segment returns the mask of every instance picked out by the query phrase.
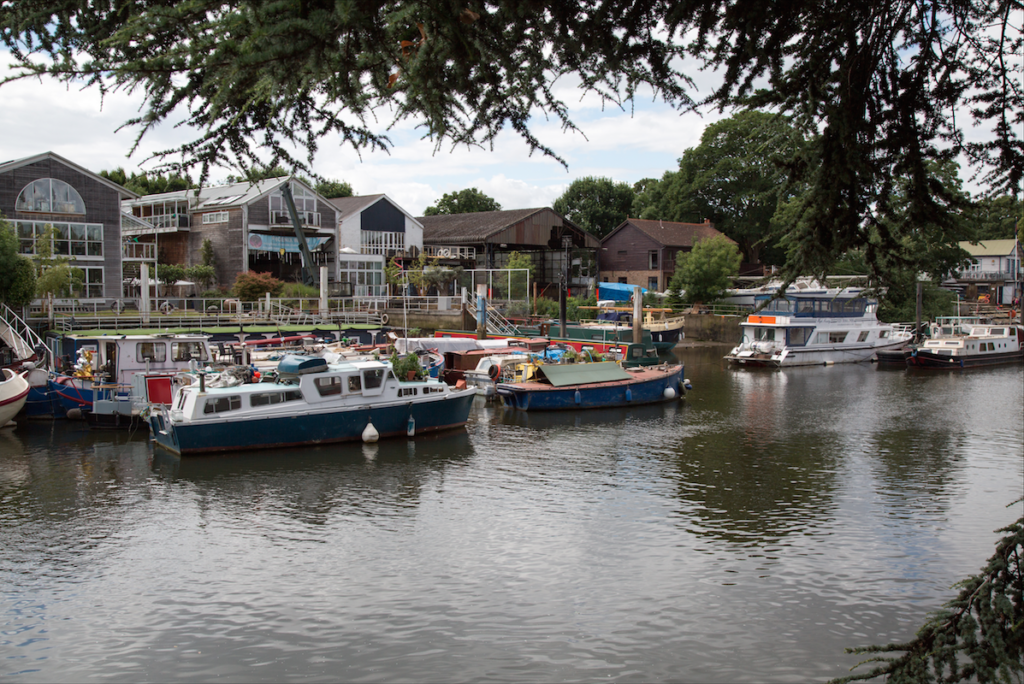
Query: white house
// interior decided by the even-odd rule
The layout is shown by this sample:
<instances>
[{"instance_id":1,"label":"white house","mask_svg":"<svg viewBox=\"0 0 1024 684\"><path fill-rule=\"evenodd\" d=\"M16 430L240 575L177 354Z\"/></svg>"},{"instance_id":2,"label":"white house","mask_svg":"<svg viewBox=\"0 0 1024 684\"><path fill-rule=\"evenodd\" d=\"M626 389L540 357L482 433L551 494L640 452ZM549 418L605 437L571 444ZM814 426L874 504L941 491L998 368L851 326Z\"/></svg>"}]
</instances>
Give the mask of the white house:
<instances>
[{"instance_id":1,"label":"white house","mask_svg":"<svg viewBox=\"0 0 1024 684\"><path fill-rule=\"evenodd\" d=\"M965 269L956 275L955 282L969 289L976 288L977 296L988 295L992 304L1009 305L1020 292L1023 271L1021 265L1021 250L1019 241L1015 239L1002 239L998 240L986 240L977 244L962 242L958 244L973 257L973 262Z\"/></svg>"}]
</instances>

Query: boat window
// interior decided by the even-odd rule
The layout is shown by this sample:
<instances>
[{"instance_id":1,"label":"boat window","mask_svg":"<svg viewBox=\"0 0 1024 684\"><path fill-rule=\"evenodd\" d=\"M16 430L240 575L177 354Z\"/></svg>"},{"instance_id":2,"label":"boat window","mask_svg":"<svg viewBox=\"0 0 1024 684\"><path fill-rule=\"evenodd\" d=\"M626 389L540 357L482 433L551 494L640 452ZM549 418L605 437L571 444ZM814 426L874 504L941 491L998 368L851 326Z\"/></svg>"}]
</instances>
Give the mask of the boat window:
<instances>
[{"instance_id":1,"label":"boat window","mask_svg":"<svg viewBox=\"0 0 1024 684\"><path fill-rule=\"evenodd\" d=\"M775 330L772 328L755 328L754 333L754 337L755 341L775 341Z\"/></svg>"},{"instance_id":2,"label":"boat window","mask_svg":"<svg viewBox=\"0 0 1024 684\"><path fill-rule=\"evenodd\" d=\"M383 383L385 373L385 369L379 368L380 369L363 370L364 386L367 389L374 389L380 387Z\"/></svg>"},{"instance_id":3,"label":"boat window","mask_svg":"<svg viewBox=\"0 0 1024 684\"><path fill-rule=\"evenodd\" d=\"M824 332L819 332L815 337L815 344L826 344L828 341L828 333Z\"/></svg>"},{"instance_id":4,"label":"boat window","mask_svg":"<svg viewBox=\"0 0 1024 684\"><path fill-rule=\"evenodd\" d=\"M226 412L239 409L241 406L241 399L239 395L225 396L213 398L208 398L204 406L204 413L208 414Z\"/></svg>"},{"instance_id":5,"label":"boat window","mask_svg":"<svg viewBox=\"0 0 1024 684\"><path fill-rule=\"evenodd\" d=\"M794 346L802 346L806 344L809 338L811 328L788 328L789 345Z\"/></svg>"},{"instance_id":6,"label":"boat window","mask_svg":"<svg viewBox=\"0 0 1024 684\"><path fill-rule=\"evenodd\" d=\"M140 361L148 360L154 362L166 362L166 344L161 342L138 342L136 349L136 359Z\"/></svg>"},{"instance_id":7,"label":"boat window","mask_svg":"<svg viewBox=\"0 0 1024 684\"><path fill-rule=\"evenodd\" d=\"M348 391L351 393L356 393L361 392L362 388L360 375L353 375L348 377Z\"/></svg>"},{"instance_id":8,"label":"boat window","mask_svg":"<svg viewBox=\"0 0 1024 684\"><path fill-rule=\"evenodd\" d=\"M783 312L788 312L792 310L791 303L789 300L784 299L780 299L773 302L772 310Z\"/></svg>"},{"instance_id":9,"label":"boat window","mask_svg":"<svg viewBox=\"0 0 1024 684\"><path fill-rule=\"evenodd\" d=\"M885 339L889 337L889 330L881 330L879 333L879 339Z\"/></svg>"},{"instance_id":10,"label":"boat window","mask_svg":"<svg viewBox=\"0 0 1024 684\"><path fill-rule=\"evenodd\" d=\"M194 358L198 361L208 361L205 345L201 342L193 341L187 342L172 342L172 357L174 361L188 361Z\"/></svg>"},{"instance_id":11,"label":"boat window","mask_svg":"<svg viewBox=\"0 0 1024 684\"><path fill-rule=\"evenodd\" d=\"M869 331L861 331L858 337L858 342L864 342L868 339L869 333L870 335Z\"/></svg>"},{"instance_id":12,"label":"boat window","mask_svg":"<svg viewBox=\"0 0 1024 684\"><path fill-rule=\"evenodd\" d=\"M809 314L813 313L814 309L814 304L813 300L799 300L797 303L797 313L804 314Z\"/></svg>"},{"instance_id":13,"label":"boat window","mask_svg":"<svg viewBox=\"0 0 1024 684\"><path fill-rule=\"evenodd\" d=\"M826 301L820 300L814 302L815 312L819 314L826 314L832 312L832 301Z\"/></svg>"},{"instance_id":14,"label":"boat window","mask_svg":"<svg viewBox=\"0 0 1024 684\"><path fill-rule=\"evenodd\" d=\"M334 376L321 378L315 378L315 385L320 396L341 395L342 382L340 377Z\"/></svg>"},{"instance_id":15,"label":"boat window","mask_svg":"<svg viewBox=\"0 0 1024 684\"><path fill-rule=\"evenodd\" d=\"M848 332L844 331L838 332L829 332L829 343L841 343L845 342Z\"/></svg>"},{"instance_id":16,"label":"boat window","mask_svg":"<svg viewBox=\"0 0 1024 684\"><path fill-rule=\"evenodd\" d=\"M417 388L413 387L400 387L399 390L399 397L410 396L415 396L417 393Z\"/></svg>"},{"instance_id":17,"label":"boat window","mask_svg":"<svg viewBox=\"0 0 1024 684\"><path fill-rule=\"evenodd\" d=\"M250 405L254 407L281 403L299 399L301 398L301 392L294 390L290 390L285 392L261 392L250 395Z\"/></svg>"},{"instance_id":18,"label":"boat window","mask_svg":"<svg viewBox=\"0 0 1024 684\"><path fill-rule=\"evenodd\" d=\"M1006 330L1001 328L992 328L989 334L996 336L999 336L1006 335Z\"/></svg>"},{"instance_id":19,"label":"boat window","mask_svg":"<svg viewBox=\"0 0 1024 684\"><path fill-rule=\"evenodd\" d=\"M184 407L184 405L187 398L187 393L183 391L179 393L179 398L177 408L181 411Z\"/></svg>"}]
</instances>

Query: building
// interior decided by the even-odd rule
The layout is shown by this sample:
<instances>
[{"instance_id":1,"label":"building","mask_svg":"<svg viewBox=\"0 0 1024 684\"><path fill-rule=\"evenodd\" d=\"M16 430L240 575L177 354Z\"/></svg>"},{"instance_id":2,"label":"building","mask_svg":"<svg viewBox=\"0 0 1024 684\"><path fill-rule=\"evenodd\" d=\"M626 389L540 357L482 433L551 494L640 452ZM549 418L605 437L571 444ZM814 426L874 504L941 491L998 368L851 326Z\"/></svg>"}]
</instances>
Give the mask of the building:
<instances>
[{"instance_id":1,"label":"building","mask_svg":"<svg viewBox=\"0 0 1024 684\"><path fill-rule=\"evenodd\" d=\"M945 282L943 286L952 287L962 291L965 299L969 301L977 301L979 297L987 297L990 303L1000 305L1010 305L1021 293L1022 271L1020 242L1015 239L1003 239L999 240L987 240L974 244L960 241L959 246L971 255L972 261L967 267Z\"/></svg>"},{"instance_id":2,"label":"building","mask_svg":"<svg viewBox=\"0 0 1024 684\"><path fill-rule=\"evenodd\" d=\"M306 241L313 255L316 268L327 265L329 282L337 282L339 249L337 209L302 180L289 176L262 180L254 183L246 182L144 196L124 202L123 207L134 219L123 232L139 244L152 244L160 261L188 266L200 263L203 243L209 239L215 256L216 278L221 285L231 286L240 273L251 271L264 272L285 281L301 282L301 252L282 190L285 184L289 184ZM125 272L126 281L133 275Z\"/></svg>"},{"instance_id":3,"label":"building","mask_svg":"<svg viewBox=\"0 0 1024 684\"><path fill-rule=\"evenodd\" d=\"M601 282L615 282L641 286L654 291L665 291L675 271L677 255L691 251L696 241L722 235L709 220L698 224L629 218L601 240L599 268Z\"/></svg>"},{"instance_id":4,"label":"building","mask_svg":"<svg viewBox=\"0 0 1024 684\"><path fill-rule=\"evenodd\" d=\"M429 255L441 258L443 263L457 264L474 269L504 269L512 252L529 255L536 270L529 275L541 291L559 283L561 276L568 268L569 274L568 284L571 289L592 287L596 276L596 253L601 243L593 236L549 208L525 209L418 217L422 224L424 249Z\"/></svg>"},{"instance_id":5,"label":"building","mask_svg":"<svg viewBox=\"0 0 1024 684\"><path fill-rule=\"evenodd\" d=\"M122 264L140 258L135 254L125 254L122 250L123 216L121 209L121 201L137 198L134 193L52 152L45 152L34 156L0 164L0 213L15 226L21 253L30 256L39 254L39 243L48 225L53 227L52 252L54 256L70 258L72 266L85 272L81 291L71 294L81 301L104 302L121 298Z\"/></svg>"}]
</instances>

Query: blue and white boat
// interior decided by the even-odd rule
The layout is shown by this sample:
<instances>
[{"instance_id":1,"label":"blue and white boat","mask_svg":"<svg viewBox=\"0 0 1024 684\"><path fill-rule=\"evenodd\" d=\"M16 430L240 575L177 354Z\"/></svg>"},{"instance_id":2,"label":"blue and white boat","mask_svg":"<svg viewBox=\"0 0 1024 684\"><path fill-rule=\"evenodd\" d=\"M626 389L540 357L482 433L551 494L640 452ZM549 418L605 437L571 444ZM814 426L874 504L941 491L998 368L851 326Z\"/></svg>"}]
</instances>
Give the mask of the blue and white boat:
<instances>
[{"instance_id":1,"label":"blue and white boat","mask_svg":"<svg viewBox=\"0 0 1024 684\"><path fill-rule=\"evenodd\" d=\"M291 356L281 360L274 381L222 387L209 387L205 373L195 374L197 382L177 388L171 407L153 404L148 419L151 434L157 445L181 455L321 444L423 434L465 426L475 395L475 388L455 389L438 380L399 381L388 362L371 360L328 364L324 358Z\"/></svg>"},{"instance_id":2,"label":"blue and white boat","mask_svg":"<svg viewBox=\"0 0 1024 684\"><path fill-rule=\"evenodd\" d=\"M687 383L683 376L683 366L679 364L666 364L625 369L614 361L591 363L547 365L538 366L536 379L526 382L496 384L496 391L506 406L524 411L570 410L619 407L673 400L684 395Z\"/></svg>"}]
</instances>

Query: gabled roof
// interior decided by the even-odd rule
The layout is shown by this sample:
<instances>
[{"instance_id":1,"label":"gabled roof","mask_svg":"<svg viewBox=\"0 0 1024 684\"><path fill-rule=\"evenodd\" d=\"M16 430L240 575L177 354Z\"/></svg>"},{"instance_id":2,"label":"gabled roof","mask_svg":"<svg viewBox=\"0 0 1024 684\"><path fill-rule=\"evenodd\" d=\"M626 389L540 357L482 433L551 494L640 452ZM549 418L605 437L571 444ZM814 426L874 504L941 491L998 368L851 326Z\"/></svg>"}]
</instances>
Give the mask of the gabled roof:
<instances>
[{"instance_id":1,"label":"gabled roof","mask_svg":"<svg viewBox=\"0 0 1024 684\"><path fill-rule=\"evenodd\" d=\"M340 221L361 212L380 201L385 200L401 212L410 219L421 224L421 220L414 217L385 194L380 194L328 199L327 201L337 209Z\"/></svg>"},{"instance_id":2,"label":"gabled roof","mask_svg":"<svg viewBox=\"0 0 1024 684\"><path fill-rule=\"evenodd\" d=\"M692 247L696 241L723 234L710 223L686 223L628 218L601 241L603 244L614 235L628 226L632 226L662 245L672 247Z\"/></svg>"},{"instance_id":3,"label":"gabled roof","mask_svg":"<svg viewBox=\"0 0 1024 684\"><path fill-rule=\"evenodd\" d=\"M510 231L518 224L524 224L527 219L544 212L549 212L555 215L562 225L582 235L590 247L596 248L599 244L597 239L572 222L547 207L418 217L424 228L424 244L479 244L489 242L491 238Z\"/></svg>"},{"instance_id":4,"label":"gabled roof","mask_svg":"<svg viewBox=\"0 0 1024 684\"><path fill-rule=\"evenodd\" d=\"M1007 256L1013 254L1017 241L1013 239L1002 239L998 240L987 240L974 244L967 242L960 242L959 246L966 251L972 256L979 257L990 257Z\"/></svg>"},{"instance_id":5,"label":"gabled roof","mask_svg":"<svg viewBox=\"0 0 1024 684\"><path fill-rule=\"evenodd\" d=\"M52 152L48 151L33 156L11 161L0 163L0 174L9 171L48 159L54 160L83 174L119 193L120 198L136 198L137 194L112 181L101 176Z\"/></svg>"}]
</instances>

